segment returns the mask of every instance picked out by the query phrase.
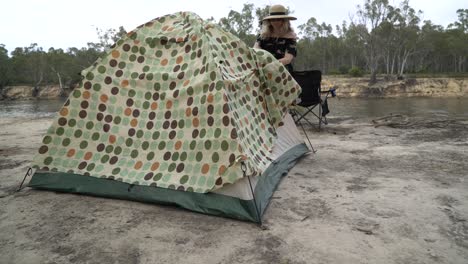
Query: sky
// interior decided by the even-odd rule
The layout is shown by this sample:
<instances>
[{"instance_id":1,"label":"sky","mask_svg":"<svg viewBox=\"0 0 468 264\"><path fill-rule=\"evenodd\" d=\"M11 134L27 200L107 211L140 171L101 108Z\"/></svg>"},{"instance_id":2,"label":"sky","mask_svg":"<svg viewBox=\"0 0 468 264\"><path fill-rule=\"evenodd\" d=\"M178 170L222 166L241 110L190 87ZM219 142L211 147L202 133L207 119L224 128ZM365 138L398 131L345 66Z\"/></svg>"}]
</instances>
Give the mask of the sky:
<instances>
[{"instance_id":1,"label":"sky","mask_svg":"<svg viewBox=\"0 0 468 264\"><path fill-rule=\"evenodd\" d=\"M189 11L197 13L202 19L227 17L230 10L241 12L244 3L253 3L255 8L268 5L281 4L291 9L298 20L292 22L293 28L305 23L312 17L316 17L318 23L324 22L333 26L342 24L343 20L350 21L350 16L356 13L356 6L364 4L364 0L284 0L280 1L264 0L233 0L229 1L219 0L170 0L166 1L152 0L84 0L73 1L65 0L8 0L2 3L2 13L0 17L0 41L10 53L17 47L29 47L33 42L47 51L50 47L66 49L72 47L82 48L87 46L87 42L98 42L96 29L117 29L122 25L127 32L154 18L180 11ZM423 20L430 20L435 24L445 27L449 24L457 21L456 9L468 8L468 2L464 0L410 0L409 5L417 10L423 11ZM398 6L401 0L388 0L391 5Z\"/></svg>"}]
</instances>

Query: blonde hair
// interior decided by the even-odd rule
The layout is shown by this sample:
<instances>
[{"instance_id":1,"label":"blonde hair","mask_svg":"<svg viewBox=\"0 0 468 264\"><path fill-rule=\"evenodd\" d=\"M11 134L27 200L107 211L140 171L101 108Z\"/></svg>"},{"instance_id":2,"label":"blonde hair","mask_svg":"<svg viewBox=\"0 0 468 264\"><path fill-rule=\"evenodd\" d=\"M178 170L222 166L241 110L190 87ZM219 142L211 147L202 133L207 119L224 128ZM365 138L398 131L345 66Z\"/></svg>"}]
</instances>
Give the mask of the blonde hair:
<instances>
[{"instance_id":1,"label":"blonde hair","mask_svg":"<svg viewBox=\"0 0 468 264\"><path fill-rule=\"evenodd\" d=\"M289 20L290 19L283 19L283 23L282 27L279 32L274 32L274 28L271 24L270 20L264 20L262 23L262 27L261 32L260 34L262 38L272 37L274 35L285 35L289 33L294 33L294 31Z\"/></svg>"}]
</instances>

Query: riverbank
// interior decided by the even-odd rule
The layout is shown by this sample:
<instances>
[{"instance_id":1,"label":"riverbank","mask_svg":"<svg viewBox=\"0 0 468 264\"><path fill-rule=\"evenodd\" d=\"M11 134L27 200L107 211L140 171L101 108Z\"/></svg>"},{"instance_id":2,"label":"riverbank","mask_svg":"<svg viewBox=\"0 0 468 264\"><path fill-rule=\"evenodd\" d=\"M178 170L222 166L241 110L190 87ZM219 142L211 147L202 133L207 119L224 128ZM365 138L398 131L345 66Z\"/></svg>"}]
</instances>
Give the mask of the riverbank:
<instances>
[{"instance_id":1,"label":"riverbank","mask_svg":"<svg viewBox=\"0 0 468 264\"><path fill-rule=\"evenodd\" d=\"M199 214L172 207L27 189L15 192L53 118L0 118L0 215L0 255L5 263L293 263L392 263L463 264L468 258L468 144L468 121L457 117L434 115L429 117L393 115L374 118L330 117L330 124L320 132L312 127L305 127L318 152L301 160L282 181L269 206L264 217L267 230L261 230L255 224Z\"/></svg>"},{"instance_id":2,"label":"riverbank","mask_svg":"<svg viewBox=\"0 0 468 264\"><path fill-rule=\"evenodd\" d=\"M330 87L335 87L339 96L345 98L349 97L382 98L405 97L462 97L468 95L468 78L413 78L401 80L379 80L376 84L370 85L368 78L350 78L331 76L323 76L323 89L325 90ZM40 88L37 96L33 96L33 87L27 86L10 86L3 89L0 94L0 100L20 100L43 99L52 99L62 97L67 97L71 90L65 89L63 92L58 85L50 85Z\"/></svg>"}]
</instances>

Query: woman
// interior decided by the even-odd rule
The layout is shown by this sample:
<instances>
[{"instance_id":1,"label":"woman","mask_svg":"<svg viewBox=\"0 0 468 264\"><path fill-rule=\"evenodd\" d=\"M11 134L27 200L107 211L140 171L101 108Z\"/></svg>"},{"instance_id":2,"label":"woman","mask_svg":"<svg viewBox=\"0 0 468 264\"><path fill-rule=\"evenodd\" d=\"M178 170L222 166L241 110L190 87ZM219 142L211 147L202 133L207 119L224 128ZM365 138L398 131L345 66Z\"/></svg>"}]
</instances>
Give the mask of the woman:
<instances>
[{"instance_id":1,"label":"woman","mask_svg":"<svg viewBox=\"0 0 468 264\"><path fill-rule=\"evenodd\" d=\"M266 50L272 54L291 72L293 69L291 63L296 54L296 35L290 24L290 20L296 20L296 18L288 15L284 6L280 5L272 5L269 10L269 15L263 19L261 34L258 36L257 41L254 46L254 48L260 48Z\"/></svg>"}]
</instances>

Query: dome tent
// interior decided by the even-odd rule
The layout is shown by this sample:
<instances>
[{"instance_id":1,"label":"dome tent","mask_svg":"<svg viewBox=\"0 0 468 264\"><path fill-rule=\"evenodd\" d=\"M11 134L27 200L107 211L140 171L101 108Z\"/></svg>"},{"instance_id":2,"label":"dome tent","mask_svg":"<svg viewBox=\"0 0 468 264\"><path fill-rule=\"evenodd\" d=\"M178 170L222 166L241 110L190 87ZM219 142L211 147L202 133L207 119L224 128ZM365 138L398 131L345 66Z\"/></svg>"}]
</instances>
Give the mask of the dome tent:
<instances>
[{"instance_id":1,"label":"dome tent","mask_svg":"<svg viewBox=\"0 0 468 264\"><path fill-rule=\"evenodd\" d=\"M308 151L288 112L288 106L297 98L300 88L284 67L267 52L250 48L233 35L189 12L181 12L155 19L139 27L120 40L101 58L81 73L84 77L80 86L73 91L48 130L33 161L34 174L28 186L35 188L157 203L174 204L194 211L258 222L281 178L298 159Z\"/></svg>"}]
</instances>

